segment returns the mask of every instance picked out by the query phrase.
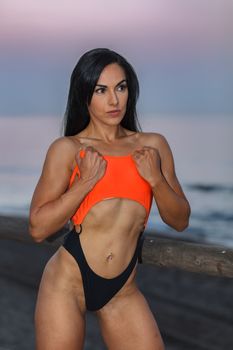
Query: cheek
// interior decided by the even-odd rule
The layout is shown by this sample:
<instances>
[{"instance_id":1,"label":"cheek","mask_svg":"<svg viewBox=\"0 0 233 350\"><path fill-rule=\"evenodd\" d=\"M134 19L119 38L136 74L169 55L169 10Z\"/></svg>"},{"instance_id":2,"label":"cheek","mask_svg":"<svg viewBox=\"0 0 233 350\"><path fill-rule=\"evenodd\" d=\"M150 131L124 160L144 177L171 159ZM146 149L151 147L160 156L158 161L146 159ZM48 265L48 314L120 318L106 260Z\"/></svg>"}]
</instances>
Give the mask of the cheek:
<instances>
[{"instance_id":1,"label":"cheek","mask_svg":"<svg viewBox=\"0 0 233 350\"><path fill-rule=\"evenodd\" d=\"M126 104L127 104L128 98L128 93L124 94L121 98L121 101L125 103Z\"/></svg>"},{"instance_id":2,"label":"cheek","mask_svg":"<svg viewBox=\"0 0 233 350\"><path fill-rule=\"evenodd\" d=\"M91 102L89 106L90 110L96 111L102 108L103 102L104 101L100 101L102 100L97 98L92 98Z\"/></svg>"}]
</instances>

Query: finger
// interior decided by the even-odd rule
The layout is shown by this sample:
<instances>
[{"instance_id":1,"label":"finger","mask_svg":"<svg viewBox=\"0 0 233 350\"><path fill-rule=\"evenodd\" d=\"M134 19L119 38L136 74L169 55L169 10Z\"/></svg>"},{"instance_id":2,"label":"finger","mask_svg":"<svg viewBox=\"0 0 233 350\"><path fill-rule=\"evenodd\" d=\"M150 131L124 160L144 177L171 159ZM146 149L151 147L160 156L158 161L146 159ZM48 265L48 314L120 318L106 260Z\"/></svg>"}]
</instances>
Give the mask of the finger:
<instances>
[{"instance_id":1,"label":"finger","mask_svg":"<svg viewBox=\"0 0 233 350\"><path fill-rule=\"evenodd\" d=\"M139 153L134 153L133 156L134 159L138 160L141 156L141 154Z\"/></svg>"},{"instance_id":2,"label":"finger","mask_svg":"<svg viewBox=\"0 0 233 350\"><path fill-rule=\"evenodd\" d=\"M84 158L86 152L87 151L83 148L82 147L78 153L80 158Z\"/></svg>"},{"instance_id":3,"label":"finger","mask_svg":"<svg viewBox=\"0 0 233 350\"><path fill-rule=\"evenodd\" d=\"M144 155L145 151L144 153L144 150L137 150L139 151L135 151L134 154L135 156L139 157L143 155Z\"/></svg>"},{"instance_id":4,"label":"finger","mask_svg":"<svg viewBox=\"0 0 233 350\"><path fill-rule=\"evenodd\" d=\"M98 158L99 156L102 160L103 156L97 149L96 149L92 146L90 146L90 149L93 153L98 155Z\"/></svg>"},{"instance_id":5,"label":"finger","mask_svg":"<svg viewBox=\"0 0 233 350\"><path fill-rule=\"evenodd\" d=\"M141 148L137 148L134 152L139 152L143 150L142 146Z\"/></svg>"},{"instance_id":6,"label":"finger","mask_svg":"<svg viewBox=\"0 0 233 350\"><path fill-rule=\"evenodd\" d=\"M78 151L75 155L75 159L78 165L79 167L80 165L80 161L81 163L82 158L84 158L85 154L85 148L86 147L82 146L80 147L79 147Z\"/></svg>"},{"instance_id":7,"label":"finger","mask_svg":"<svg viewBox=\"0 0 233 350\"><path fill-rule=\"evenodd\" d=\"M141 149L139 149L135 150L132 154L134 155L135 154L140 154L141 153Z\"/></svg>"},{"instance_id":8,"label":"finger","mask_svg":"<svg viewBox=\"0 0 233 350\"><path fill-rule=\"evenodd\" d=\"M99 157L103 158L103 155L96 149L92 146L91 145L85 146L84 145L80 147L78 152L82 159L85 155L85 151L86 152L89 154L91 153L98 154Z\"/></svg>"},{"instance_id":9,"label":"finger","mask_svg":"<svg viewBox=\"0 0 233 350\"><path fill-rule=\"evenodd\" d=\"M143 149L147 149L149 150L152 149L156 149L154 147L148 146L143 146Z\"/></svg>"},{"instance_id":10,"label":"finger","mask_svg":"<svg viewBox=\"0 0 233 350\"><path fill-rule=\"evenodd\" d=\"M86 150L87 153L93 152L93 147L91 146L87 146L85 150Z\"/></svg>"}]
</instances>

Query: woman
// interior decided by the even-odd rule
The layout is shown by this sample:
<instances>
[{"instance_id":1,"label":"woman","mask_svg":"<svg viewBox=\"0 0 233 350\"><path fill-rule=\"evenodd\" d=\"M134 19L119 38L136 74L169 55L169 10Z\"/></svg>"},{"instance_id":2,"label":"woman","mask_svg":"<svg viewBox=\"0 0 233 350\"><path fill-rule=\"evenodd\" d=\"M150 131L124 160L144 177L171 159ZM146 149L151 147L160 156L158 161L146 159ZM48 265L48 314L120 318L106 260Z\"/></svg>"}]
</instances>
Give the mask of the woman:
<instances>
[{"instance_id":1,"label":"woman","mask_svg":"<svg viewBox=\"0 0 233 350\"><path fill-rule=\"evenodd\" d=\"M40 242L59 230L71 219L71 229L64 239L64 243L47 263L41 281L35 313L36 337L37 349L49 350L82 349L85 335L85 311L90 310L95 312L98 318L103 338L108 349L158 350L165 348L156 322L146 300L138 288L135 281L137 264L141 261L142 234L145 228L151 207L153 197L163 221L178 231L184 230L188 225L190 210L189 204L176 177L172 153L166 139L161 134L140 132L137 127L136 104L139 92L138 80L132 66L120 55L110 49L94 49L86 53L81 57L72 74L65 118L65 130L64 137L57 138L49 147L40 178L33 195L30 211L30 233L36 242Z\"/></svg>"}]
</instances>

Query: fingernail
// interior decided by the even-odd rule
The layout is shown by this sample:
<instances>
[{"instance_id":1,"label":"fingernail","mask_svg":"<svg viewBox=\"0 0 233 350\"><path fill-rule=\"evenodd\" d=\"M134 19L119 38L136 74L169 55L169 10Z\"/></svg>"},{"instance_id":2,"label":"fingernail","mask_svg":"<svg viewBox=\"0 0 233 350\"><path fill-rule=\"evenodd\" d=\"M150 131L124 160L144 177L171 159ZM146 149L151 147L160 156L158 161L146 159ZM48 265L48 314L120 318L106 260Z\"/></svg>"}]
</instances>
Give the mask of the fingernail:
<instances>
[{"instance_id":1,"label":"fingernail","mask_svg":"<svg viewBox=\"0 0 233 350\"><path fill-rule=\"evenodd\" d=\"M81 158L83 158L85 156L85 152L84 149L81 149L79 152Z\"/></svg>"}]
</instances>

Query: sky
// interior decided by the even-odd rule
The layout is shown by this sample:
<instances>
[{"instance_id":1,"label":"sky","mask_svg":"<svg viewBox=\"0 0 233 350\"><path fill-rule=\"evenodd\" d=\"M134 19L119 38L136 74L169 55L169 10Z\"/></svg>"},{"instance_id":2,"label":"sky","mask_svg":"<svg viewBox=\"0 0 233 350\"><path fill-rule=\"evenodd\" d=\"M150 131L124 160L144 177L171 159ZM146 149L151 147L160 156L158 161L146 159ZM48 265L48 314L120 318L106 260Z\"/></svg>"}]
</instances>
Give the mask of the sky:
<instances>
[{"instance_id":1,"label":"sky","mask_svg":"<svg viewBox=\"0 0 233 350\"><path fill-rule=\"evenodd\" d=\"M0 116L63 115L68 93L70 75L80 56L86 51L96 47L108 47L123 55L134 67L138 75L140 86L140 96L137 109L143 113L213 115L233 115L233 100L232 96L233 76L233 0L146 0L137 2L132 0L118 1L101 0L95 1L68 0L64 1L46 0L1 0L0 5Z\"/></svg>"}]
</instances>

